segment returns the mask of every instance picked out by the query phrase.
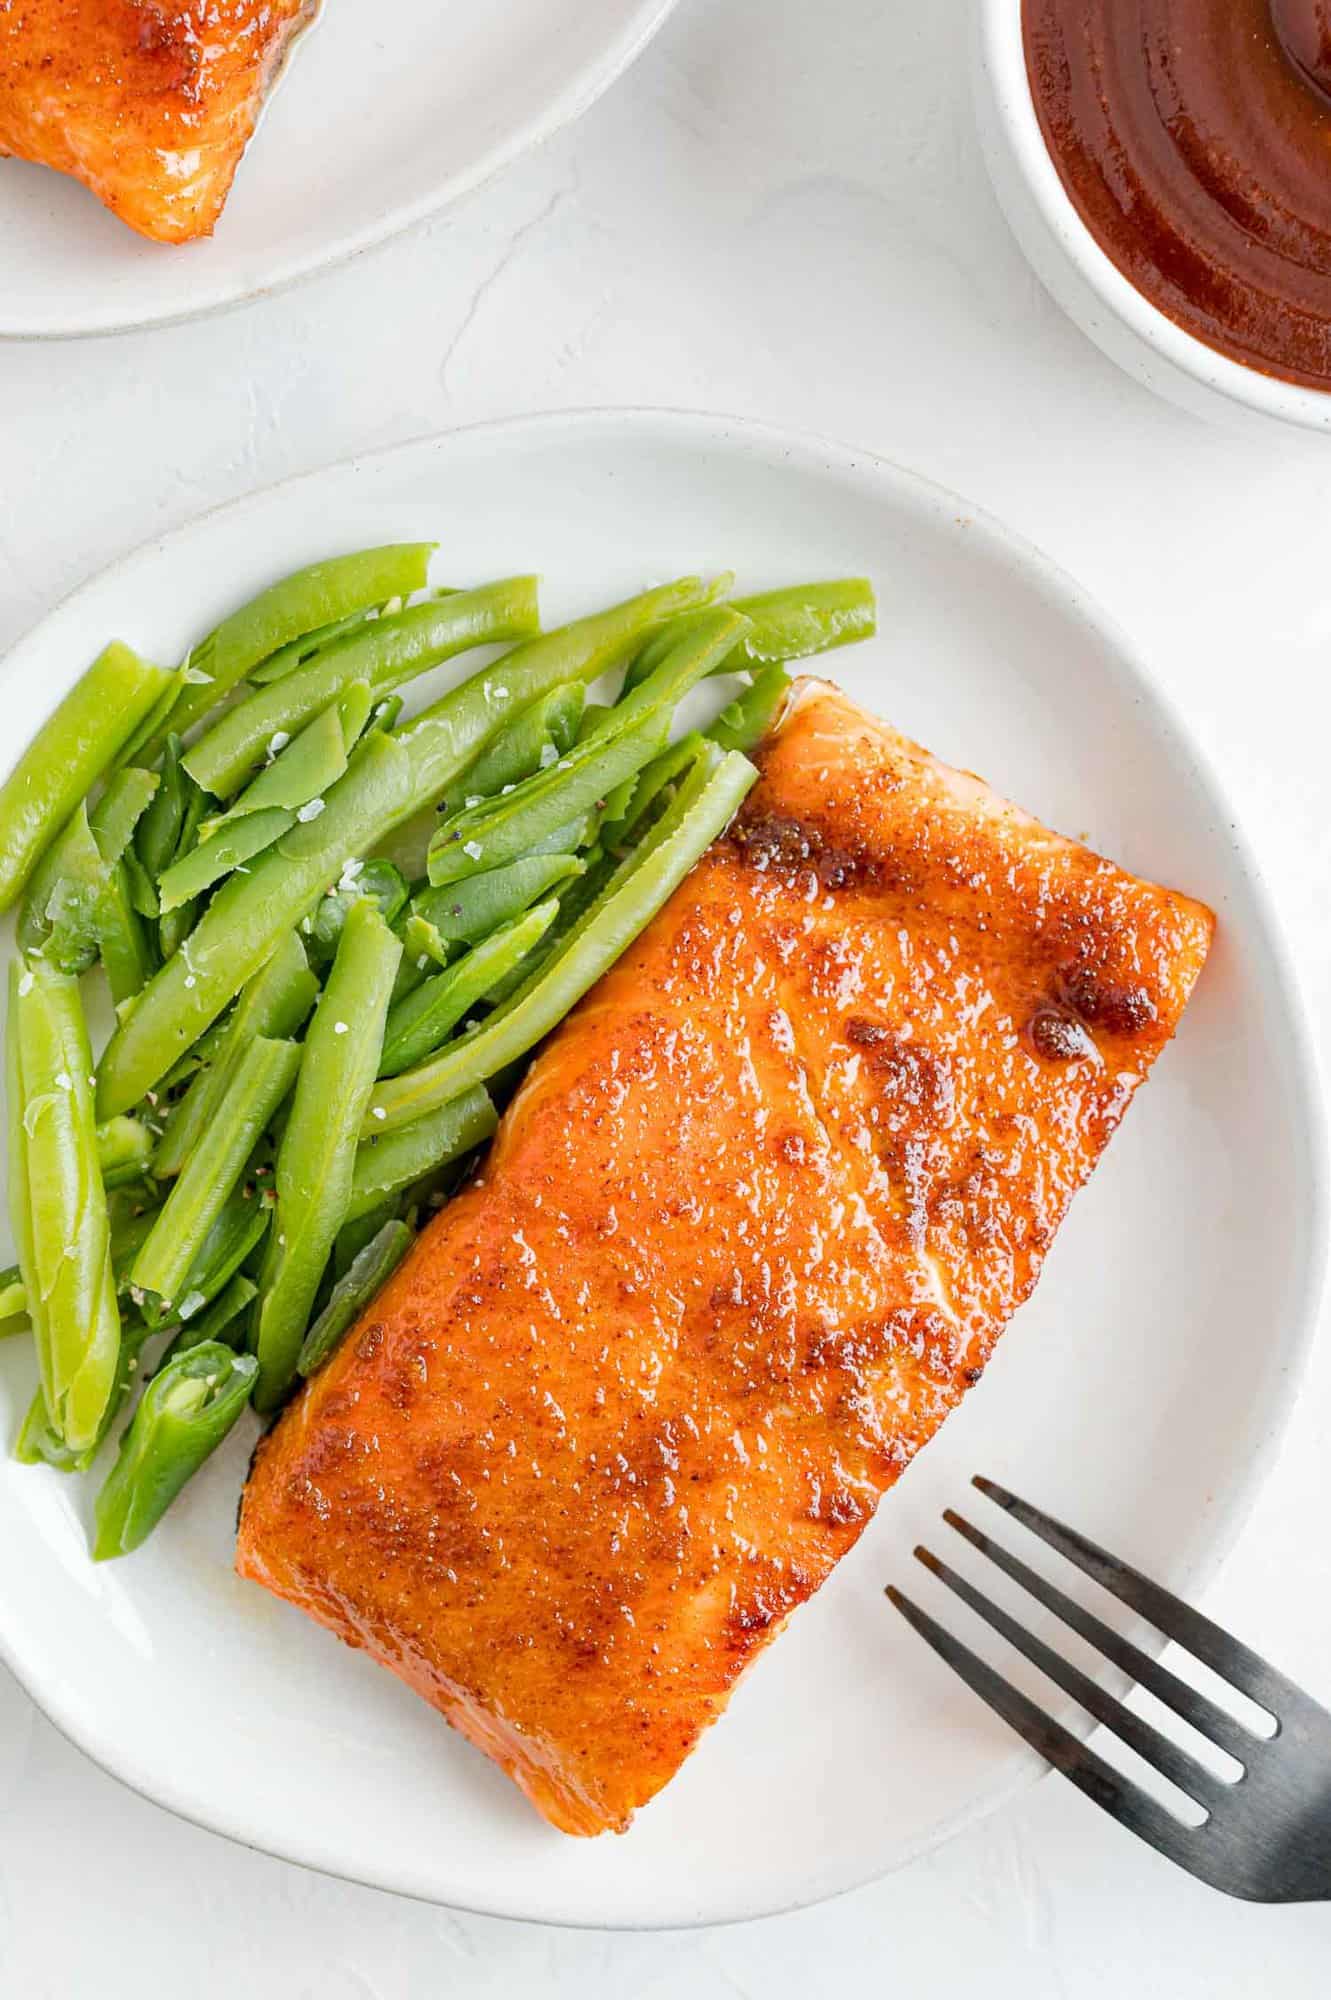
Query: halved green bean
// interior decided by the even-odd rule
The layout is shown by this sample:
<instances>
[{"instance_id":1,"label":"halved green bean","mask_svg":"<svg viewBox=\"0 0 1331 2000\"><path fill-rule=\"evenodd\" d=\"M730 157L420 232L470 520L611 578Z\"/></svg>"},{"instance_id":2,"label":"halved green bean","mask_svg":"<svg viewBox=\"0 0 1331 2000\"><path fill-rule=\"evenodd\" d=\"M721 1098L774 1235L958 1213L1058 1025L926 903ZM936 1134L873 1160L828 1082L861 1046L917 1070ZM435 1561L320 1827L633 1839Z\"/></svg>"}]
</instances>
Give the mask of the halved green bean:
<instances>
[{"instance_id":1,"label":"halved green bean","mask_svg":"<svg viewBox=\"0 0 1331 2000\"><path fill-rule=\"evenodd\" d=\"M372 697L367 682L353 682L352 690L360 697L344 725L342 702L333 701L284 746L277 749L269 763L242 792L225 814L205 828L205 834L232 824L244 816L275 808L294 811L320 799L345 772L349 752L367 720Z\"/></svg>"},{"instance_id":2,"label":"halved green bean","mask_svg":"<svg viewBox=\"0 0 1331 2000\"><path fill-rule=\"evenodd\" d=\"M792 679L781 664L775 663L757 670L751 685L722 711L706 733L709 739L728 749L747 753L765 737L786 705Z\"/></svg>"},{"instance_id":3,"label":"halved green bean","mask_svg":"<svg viewBox=\"0 0 1331 2000\"><path fill-rule=\"evenodd\" d=\"M11 1118L19 1121L13 1144L21 1158L13 1169L14 1234L34 1326L44 1395L52 1424L71 1448L81 1450L93 1441L113 1388L120 1329L110 1251L109 1217L98 1158L91 1089L91 1059L77 982L36 958L11 970Z\"/></svg>"},{"instance_id":4,"label":"halved green bean","mask_svg":"<svg viewBox=\"0 0 1331 2000\"><path fill-rule=\"evenodd\" d=\"M330 644L308 663L235 705L186 754L185 765L198 782L220 797L231 797L265 758L273 742L294 733L356 681L364 680L381 695L473 647L526 638L539 628L536 578L515 576L474 590L411 606L391 616L371 621Z\"/></svg>"},{"instance_id":5,"label":"halved green bean","mask_svg":"<svg viewBox=\"0 0 1331 2000\"><path fill-rule=\"evenodd\" d=\"M319 987L298 934L285 932L272 956L248 982L219 1039L208 1068L194 1078L187 1093L172 1110L153 1158L152 1171L157 1178L174 1178L202 1136L210 1130L224 1100L233 1066L256 1037L284 1040L295 1036L312 1009Z\"/></svg>"},{"instance_id":6,"label":"halved green bean","mask_svg":"<svg viewBox=\"0 0 1331 2000\"><path fill-rule=\"evenodd\" d=\"M158 885L159 907L164 916L204 895L214 884L265 850L298 820L296 812L275 807L252 812L227 823L169 867L160 877Z\"/></svg>"},{"instance_id":7,"label":"halved green bean","mask_svg":"<svg viewBox=\"0 0 1331 2000\"><path fill-rule=\"evenodd\" d=\"M168 736L162 755L158 788L138 824L135 836L135 848L147 874L154 882L171 863L177 853L184 824L189 787L180 763L181 747L179 736Z\"/></svg>"},{"instance_id":8,"label":"halved green bean","mask_svg":"<svg viewBox=\"0 0 1331 2000\"><path fill-rule=\"evenodd\" d=\"M191 651L187 665L190 674L204 676L184 689L171 721L182 735L264 660L304 635L319 642L319 631L393 597L407 597L426 586L430 558L436 543L386 546L314 563L273 585L231 615Z\"/></svg>"},{"instance_id":9,"label":"halved green bean","mask_svg":"<svg viewBox=\"0 0 1331 2000\"><path fill-rule=\"evenodd\" d=\"M511 718L489 746L441 801L441 811L448 814L462 809L470 796L488 797L514 785L553 762L574 745L585 704L585 686L578 680L557 685Z\"/></svg>"},{"instance_id":10,"label":"halved green bean","mask_svg":"<svg viewBox=\"0 0 1331 2000\"><path fill-rule=\"evenodd\" d=\"M25 1464L45 1463L60 1471L80 1474L90 1469L132 1390L140 1368L143 1348L150 1331L141 1321L130 1318L122 1328L113 1389L94 1441L82 1449L72 1449L52 1426L41 1388L36 1391L14 1445L14 1458Z\"/></svg>"},{"instance_id":11,"label":"halved green bean","mask_svg":"<svg viewBox=\"0 0 1331 2000\"><path fill-rule=\"evenodd\" d=\"M402 1221L388 1221L356 1256L346 1273L335 1284L327 1305L309 1330L298 1354L297 1372L308 1378L330 1357L344 1335L366 1309L409 1250L414 1239L412 1230Z\"/></svg>"},{"instance_id":12,"label":"halved green bean","mask_svg":"<svg viewBox=\"0 0 1331 2000\"><path fill-rule=\"evenodd\" d=\"M209 797L187 773L182 772L183 812L179 836L170 867L183 864L198 848L202 823L209 812ZM172 957L193 929L198 913L198 899L192 897L160 912L158 927L158 947L163 960Z\"/></svg>"},{"instance_id":13,"label":"halved green bean","mask_svg":"<svg viewBox=\"0 0 1331 2000\"><path fill-rule=\"evenodd\" d=\"M472 947L461 960L431 978L392 1008L384 1036L380 1075L395 1076L427 1058L439 1048L462 1018L489 993L496 983L524 961L550 927L559 911L556 898L543 902Z\"/></svg>"},{"instance_id":14,"label":"halved green bean","mask_svg":"<svg viewBox=\"0 0 1331 2000\"><path fill-rule=\"evenodd\" d=\"M497 1112L485 1088L479 1082L417 1120L384 1135L363 1138L357 1150L351 1200L346 1223L357 1222L376 1213L391 1198L433 1172L472 1151L491 1137L497 1125Z\"/></svg>"},{"instance_id":15,"label":"halved green bean","mask_svg":"<svg viewBox=\"0 0 1331 2000\"><path fill-rule=\"evenodd\" d=\"M188 1158L134 1264L133 1282L141 1291L154 1293L166 1305L180 1301L183 1287L214 1223L240 1179L256 1142L295 1082L302 1055L296 1044L257 1037L237 1065L205 1148L197 1148Z\"/></svg>"},{"instance_id":16,"label":"halved green bean","mask_svg":"<svg viewBox=\"0 0 1331 2000\"><path fill-rule=\"evenodd\" d=\"M302 920L301 932L311 957L320 965L331 963L340 941L347 914L358 900L369 899L388 925L395 926L409 899L409 885L399 869L386 860L372 860L363 864L354 860L347 863L338 882L320 899L313 912Z\"/></svg>"},{"instance_id":17,"label":"halved green bean","mask_svg":"<svg viewBox=\"0 0 1331 2000\"><path fill-rule=\"evenodd\" d=\"M430 880L436 887L474 871L477 866L496 867L516 858L560 822L593 806L622 780L640 769L660 750L679 700L732 650L743 621L727 609L704 613L688 622L686 634L647 680L612 711L604 726L547 769L535 774L508 794L462 811L443 823L430 848Z\"/></svg>"},{"instance_id":18,"label":"halved green bean","mask_svg":"<svg viewBox=\"0 0 1331 2000\"><path fill-rule=\"evenodd\" d=\"M139 1120L121 1115L98 1127L96 1133L97 1152L103 1184L109 1190L140 1178L147 1172L153 1151L153 1136Z\"/></svg>"},{"instance_id":19,"label":"halved green bean","mask_svg":"<svg viewBox=\"0 0 1331 2000\"><path fill-rule=\"evenodd\" d=\"M344 778L329 793L325 812L313 821L295 826L251 865L250 874L231 876L217 892L184 951L169 961L154 977L107 1046L98 1073L100 1115L107 1116L134 1106L211 1023L272 952L280 939L338 877L347 859L363 853L412 807L411 763L399 737L376 734L363 739Z\"/></svg>"},{"instance_id":20,"label":"halved green bean","mask_svg":"<svg viewBox=\"0 0 1331 2000\"><path fill-rule=\"evenodd\" d=\"M453 779L471 763L508 718L557 685L577 679L587 685L629 657L653 624L682 610L708 604L719 586L688 576L513 648L499 663L470 677L409 724L398 736L410 759L412 806L441 797Z\"/></svg>"},{"instance_id":21,"label":"halved green bean","mask_svg":"<svg viewBox=\"0 0 1331 2000\"><path fill-rule=\"evenodd\" d=\"M363 1128L367 1137L405 1126L497 1072L535 1046L642 931L710 843L728 823L757 776L753 766L736 752L721 757L713 769L700 759L665 816L640 849L634 851L555 956L472 1036L460 1039L431 1062L377 1087Z\"/></svg>"},{"instance_id":22,"label":"halved green bean","mask_svg":"<svg viewBox=\"0 0 1331 2000\"><path fill-rule=\"evenodd\" d=\"M277 1221L266 1252L253 1340L260 1370L254 1398L259 1409L273 1409L290 1384L322 1274L350 1202L360 1126L378 1072L390 997L402 946L371 902L361 900L349 911L330 977L306 1039L303 1063L276 1165Z\"/></svg>"},{"instance_id":23,"label":"halved green bean","mask_svg":"<svg viewBox=\"0 0 1331 2000\"><path fill-rule=\"evenodd\" d=\"M749 618L750 626L723 667L730 671L807 657L871 637L876 629L876 603L872 585L863 577L796 585L731 600L732 607ZM649 640L627 674L624 692L631 691L656 667L673 640L665 627Z\"/></svg>"},{"instance_id":24,"label":"halved green bean","mask_svg":"<svg viewBox=\"0 0 1331 2000\"><path fill-rule=\"evenodd\" d=\"M146 1322L156 1330L178 1319L187 1325L199 1318L248 1261L268 1231L273 1210L271 1190L265 1196L256 1180L249 1180L252 1162L246 1165L246 1176L232 1191L213 1222L183 1282L179 1299L165 1305L152 1294L139 1292L136 1300Z\"/></svg>"},{"instance_id":25,"label":"halved green bean","mask_svg":"<svg viewBox=\"0 0 1331 2000\"><path fill-rule=\"evenodd\" d=\"M238 1355L219 1342L192 1345L150 1380L121 1442L119 1454L95 1502L94 1559L100 1561L127 1554L143 1543L182 1488L228 1434L247 1402L258 1372L252 1355Z\"/></svg>"},{"instance_id":26,"label":"halved green bean","mask_svg":"<svg viewBox=\"0 0 1331 2000\"><path fill-rule=\"evenodd\" d=\"M671 787L685 774L704 751L703 737L695 730L668 746L640 771L617 825L607 828L606 841L613 848L631 844L646 824L653 809L659 805Z\"/></svg>"},{"instance_id":27,"label":"halved green bean","mask_svg":"<svg viewBox=\"0 0 1331 2000\"><path fill-rule=\"evenodd\" d=\"M21 892L46 847L82 801L172 679L167 672L144 661L127 647L116 641L108 646L64 699L22 755L0 791L0 911L9 907Z\"/></svg>"},{"instance_id":28,"label":"halved green bean","mask_svg":"<svg viewBox=\"0 0 1331 2000\"><path fill-rule=\"evenodd\" d=\"M447 886L422 890L413 899L412 910L432 926L445 944L474 944L524 911L534 902L584 873L586 863L570 852L541 856L526 856L502 868L481 872Z\"/></svg>"}]
</instances>

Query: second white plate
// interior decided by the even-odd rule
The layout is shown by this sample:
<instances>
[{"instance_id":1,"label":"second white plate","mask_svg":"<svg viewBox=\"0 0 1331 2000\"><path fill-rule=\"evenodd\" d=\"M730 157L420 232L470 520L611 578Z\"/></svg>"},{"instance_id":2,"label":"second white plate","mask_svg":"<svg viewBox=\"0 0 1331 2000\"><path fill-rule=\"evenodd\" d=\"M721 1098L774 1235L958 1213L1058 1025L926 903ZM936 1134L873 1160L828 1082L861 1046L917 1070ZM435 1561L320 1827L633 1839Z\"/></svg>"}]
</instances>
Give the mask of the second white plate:
<instances>
[{"instance_id":1,"label":"second white plate","mask_svg":"<svg viewBox=\"0 0 1331 2000\"><path fill-rule=\"evenodd\" d=\"M244 160L214 239L181 248L139 239L75 181L22 161L0 159L0 336L27 338L108 332L191 317L272 290L386 239L440 208L587 108L636 55L671 10L672 0L375 0L331 0L295 46L289 73L280 80Z\"/></svg>"},{"instance_id":2,"label":"second white plate","mask_svg":"<svg viewBox=\"0 0 1331 2000\"><path fill-rule=\"evenodd\" d=\"M881 638L828 664L852 694L952 760L979 770L1030 809L1130 866L1207 899L1220 917L1216 952L1178 1035L1061 1234L1035 1298L1016 1318L982 1384L915 1464L831 1583L766 1654L686 1768L623 1839L574 1842L546 1828L499 1772L384 1672L230 1573L235 1507L253 1430L234 1436L139 1555L96 1569L86 1557L87 1486L0 1459L0 1654L61 1728L108 1769L164 1805L256 1847L387 1888L494 1913L582 1924L659 1925L747 1918L826 1896L899 1864L1027 1783L1040 1768L883 1603L886 1580L932 1595L909 1551L982 1469L1071 1520L1180 1590L1203 1584L1245 1513L1296 1382L1318 1288L1325 1196L1316 1080L1267 905L1228 808L1187 738L1105 620L1029 549L943 491L865 456L712 419L607 413L460 432L296 481L206 517L87 585L14 650L4 674L7 748L16 752L101 644L115 633L170 661L237 598L317 554L392 539L438 536L440 582L540 569L550 622L671 573L733 565L746 589L833 572L869 572L881 592ZM9 1438L33 1387L27 1342L0 1348L0 1438Z\"/></svg>"}]
</instances>

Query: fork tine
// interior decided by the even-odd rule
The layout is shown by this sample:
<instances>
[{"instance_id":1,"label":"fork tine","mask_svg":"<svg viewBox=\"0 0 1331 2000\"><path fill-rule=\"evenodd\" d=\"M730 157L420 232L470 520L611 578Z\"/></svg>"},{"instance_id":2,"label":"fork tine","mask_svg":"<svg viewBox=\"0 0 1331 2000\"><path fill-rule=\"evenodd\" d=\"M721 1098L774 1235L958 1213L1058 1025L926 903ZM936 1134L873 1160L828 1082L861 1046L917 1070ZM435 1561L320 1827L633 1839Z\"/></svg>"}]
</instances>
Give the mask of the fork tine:
<instances>
[{"instance_id":1,"label":"fork tine","mask_svg":"<svg viewBox=\"0 0 1331 2000\"><path fill-rule=\"evenodd\" d=\"M1245 1766L1261 1741L1223 1709L1167 1669L949 1508L942 1517L959 1533L1046 1608L1185 1721Z\"/></svg>"},{"instance_id":2,"label":"fork tine","mask_svg":"<svg viewBox=\"0 0 1331 2000\"><path fill-rule=\"evenodd\" d=\"M1036 1706L895 1587L889 1586L885 1594L913 1627L966 1684L1038 1752L1096 1804L1167 1857L1187 1868L1193 1866L1188 1850L1191 1831Z\"/></svg>"},{"instance_id":3,"label":"fork tine","mask_svg":"<svg viewBox=\"0 0 1331 2000\"><path fill-rule=\"evenodd\" d=\"M1208 1811L1228 1786L1143 1718L1137 1716L1092 1679L1029 1632L958 1573L923 1547L914 1550L918 1560L1028 1660L1123 1742Z\"/></svg>"},{"instance_id":4,"label":"fork tine","mask_svg":"<svg viewBox=\"0 0 1331 2000\"><path fill-rule=\"evenodd\" d=\"M1149 1620L1157 1629L1278 1718L1281 1707L1303 1708L1308 1698L1264 1660L1172 1594L1086 1538L986 1478L975 1477L974 1486L1121 1601Z\"/></svg>"}]
</instances>

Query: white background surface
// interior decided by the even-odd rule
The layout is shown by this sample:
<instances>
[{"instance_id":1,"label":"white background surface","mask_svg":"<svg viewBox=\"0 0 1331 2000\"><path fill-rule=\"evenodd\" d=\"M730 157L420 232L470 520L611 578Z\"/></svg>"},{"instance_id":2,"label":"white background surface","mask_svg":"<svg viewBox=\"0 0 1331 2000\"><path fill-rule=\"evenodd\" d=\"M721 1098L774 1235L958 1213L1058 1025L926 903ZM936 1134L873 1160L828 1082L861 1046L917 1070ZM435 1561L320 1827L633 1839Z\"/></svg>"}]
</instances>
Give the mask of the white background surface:
<instances>
[{"instance_id":1,"label":"white background surface","mask_svg":"<svg viewBox=\"0 0 1331 2000\"><path fill-rule=\"evenodd\" d=\"M1324 1059L1331 1051L1331 833L1326 774L1331 628L1331 451L1294 434L1235 438L1199 427L1124 381L1045 301L1009 239L986 186L971 130L963 1L688 0L634 73L579 126L439 222L322 280L238 314L155 334L82 344L0 348L0 648L94 567L211 503L339 456L474 418L547 407L648 401L735 411L838 435L914 465L1005 517L1101 595L1193 717L1262 852L1315 1009ZM988 1998L1324 1994L1331 1962L1331 1909L1258 1911L1217 1899L1135 1846L1057 1781L905 1874L814 1912L706 1935L608 1938L469 1919L314 1878L196 1832L126 1794L62 1743L10 1683L0 1681L0 1993L116 1999L188 1986L192 1999L427 2000L447 1996L800 1996L864 1984ZM1208 1605L1324 1698L1331 1700L1330 1345L1323 1343L1276 1475ZM199 1730L208 1729L207 1662L200 1662Z\"/></svg>"}]
</instances>

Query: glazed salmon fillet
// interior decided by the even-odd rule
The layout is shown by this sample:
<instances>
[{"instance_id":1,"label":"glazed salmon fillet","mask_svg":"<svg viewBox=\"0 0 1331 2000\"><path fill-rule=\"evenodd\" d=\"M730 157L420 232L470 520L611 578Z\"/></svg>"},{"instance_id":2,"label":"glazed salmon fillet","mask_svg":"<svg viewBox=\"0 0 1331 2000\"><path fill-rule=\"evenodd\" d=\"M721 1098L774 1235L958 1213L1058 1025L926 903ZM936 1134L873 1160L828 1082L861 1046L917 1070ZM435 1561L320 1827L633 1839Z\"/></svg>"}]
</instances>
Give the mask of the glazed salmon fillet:
<instances>
[{"instance_id":1,"label":"glazed salmon fillet","mask_svg":"<svg viewBox=\"0 0 1331 2000\"><path fill-rule=\"evenodd\" d=\"M861 1535L883 1495L983 1372L1005 1322L1031 1291L1058 1225L1178 1021L1210 946L1211 914L1057 836L817 682L805 682L759 756L761 778L742 812L640 938L551 1038L507 1113L481 1175L432 1223L373 1307L260 1447L242 1506L237 1567L391 1668L503 1767L554 1825L577 1835L619 1828L670 1779L724 1707L737 1679Z\"/></svg>"},{"instance_id":2,"label":"glazed salmon fillet","mask_svg":"<svg viewBox=\"0 0 1331 2000\"><path fill-rule=\"evenodd\" d=\"M0 0L0 150L77 177L134 231L164 243L180 243L212 233L273 80L295 34L315 12L315 0L57 0Z\"/></svg>"}]
</instances>

